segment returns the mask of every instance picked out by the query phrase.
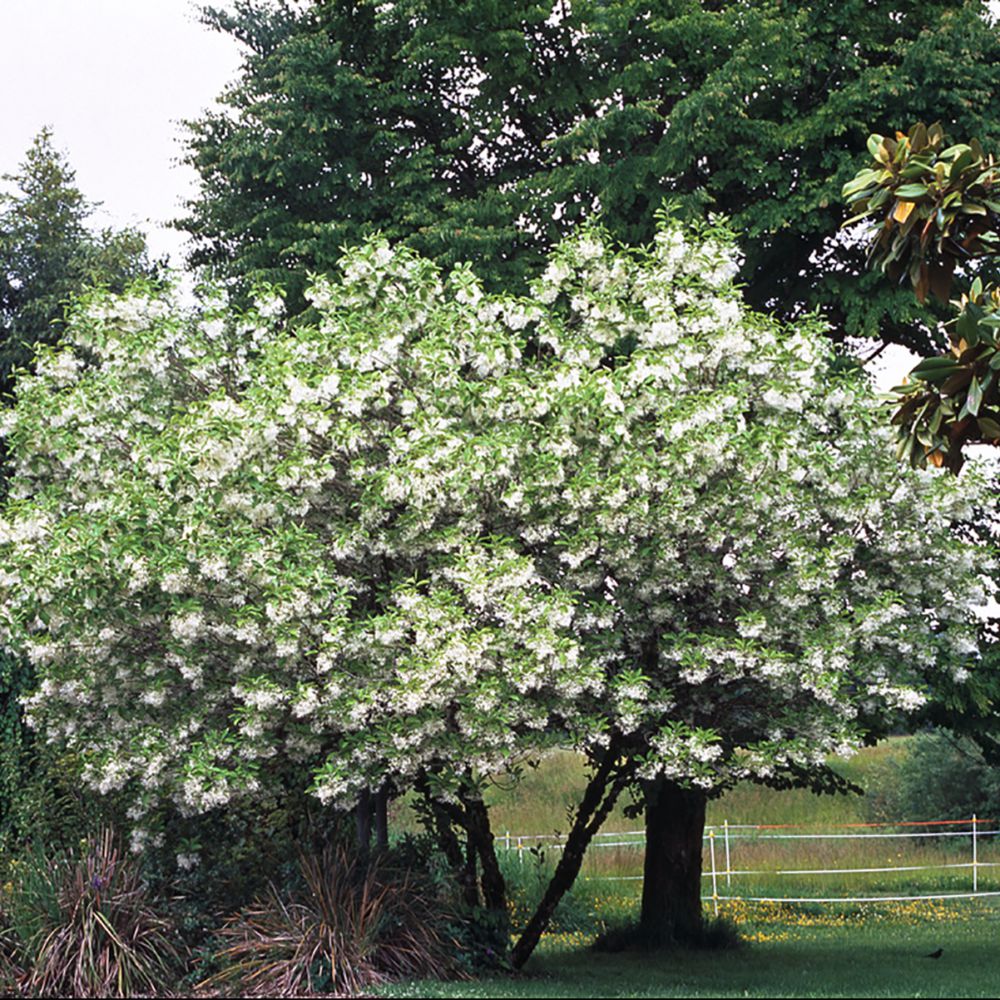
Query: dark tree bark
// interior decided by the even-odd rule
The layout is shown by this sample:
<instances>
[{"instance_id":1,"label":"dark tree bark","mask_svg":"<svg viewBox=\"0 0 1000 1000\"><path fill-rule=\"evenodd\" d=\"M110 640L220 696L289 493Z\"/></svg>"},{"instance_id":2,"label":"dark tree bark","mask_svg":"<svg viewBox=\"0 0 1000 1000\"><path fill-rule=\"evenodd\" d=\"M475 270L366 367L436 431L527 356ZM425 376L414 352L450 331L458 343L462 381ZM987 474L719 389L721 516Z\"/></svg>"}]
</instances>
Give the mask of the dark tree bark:
<instances>
[{"instance_id":1,"label":"dark tree bark","mask_svg":"<svg viewBox=\"0 0 1000 1000\"><path fill-rule=\"evenodd\" d=\"M372 834L372 797L369 789L365 789L360 796L355 811L356 830L359 849L363 857L367 856L370 851Z\"/></svg>"},{"instance_id":2,"label":"dark tree bark","mask_svg":"<svg viewBox=\"0 0 1000 1000\"><path fill-rule=\"evenodd\" d=\"M701 894L702 855L707 795L704 791L694 788L685 788L666 779L650 784L646 791L645 818L646 843L640 925L641 938L646 944L696 943L701 937L703 926Z\"/></svg>"},{"instance_id":3,"label":"dark tree bark","mask_svg":"<svg viewBox=\"0 0 1000 1000\"><path fill-rule=\"evenodd\" d=\"M484 905L489 910L506 915L507 909L505 880L501 871L495 849L495 839L491 829L488 811L481 799L462 799L463 803L470 846L474 847L482 869L481 884Z\"/></svg>"},{"instance_id":4,"label":"dark tree bark","mask_svg":"<svg viewBox=\"0 0 1000 1000\"><path fill-rule=\"evenodd\" d=\"M460 794L458 804L437 800L430 793L430 789L426 782L420 787L427 811L433 822L433 831L463 890L463 898L467 904L474 906L482 905L505 922L507 918L506 886L496 853L494 836L491 829L488 810L481 798ZM454 828L462 829L466 835L466 850L463 852ZM477 869L481 869L481 879Z\"/></svg>"},{"instance_id":5,"label":"dark tree bark","mask_svg":"<svg viewBox=\"0 0 1000 1000\"><path fill-rule=\"evenodd\" d=\"M388 789L384 785L376 794L374 799L375 811L374 817L375 829L375 843L378 850L383 851L388 848L388 820L387 816L388 798Z\"/></svg>"},{"instance_id":6,"label":"dark tree bark","mask_svg":"<svg viewBox=\"0 0 1000 1000\"><path fill-rule=\"evenodd\" d=\"M543 897L510 955L514 968L521 968L535 949L559 902L573 884L581 868L586 849L610 812L627 781L627 774L622 772L614 774L617 752L613 747L608 749L603 760L589 781L578 809L559 861Z\"/></svg>"},{"instance_id":7,"label":"dark tree bark","mask_svg":"<svg viewBox=\"0 0 1000 1000\"><path fill-rule=\"evenodd\" d=\"M424 800L424 816L425 828L436 840L450 867L461 889L463 902L470 907L478 906L480 901L478 887L474 874L470 877L467 853L463 851L453 820L453 814L440 802L434 799L426 782L420 782L417 787Z\"/></svg>"}]
</instances>

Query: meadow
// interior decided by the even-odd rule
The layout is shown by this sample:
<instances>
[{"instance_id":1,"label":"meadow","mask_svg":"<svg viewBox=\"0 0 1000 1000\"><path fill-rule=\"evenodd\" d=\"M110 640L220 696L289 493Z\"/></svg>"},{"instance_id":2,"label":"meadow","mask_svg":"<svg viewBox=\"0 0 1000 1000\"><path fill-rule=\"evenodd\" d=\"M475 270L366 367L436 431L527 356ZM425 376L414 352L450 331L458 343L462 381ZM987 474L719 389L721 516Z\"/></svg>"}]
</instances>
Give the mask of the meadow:
<instances>
[{"instance_id":1,"label":"meadow","mask_svg":"<svg viewBox=\"0 0 1000 1000\"><path fill-rule=\"evenodd\" d=\"M973 886L970 824L925 827L890 824L901 817L886 815L880 799L884 784L893 780L892 769L906 752L907 738L896 738L864 750L854 758L834 765L844 776L865 790L863 795L818 795L804 789L778 791L752 784L741 785L708 804L707 825L713 832L719 896L781 897L903 895L970 892ZM582 761L571 752L557 752L526 771L518 782L499 782L488 792L493 828L504 865L516 884L537 882L554 862L562 834L568 827L567 811L578 798L584 781ZM643 852L642 819L627 816L628 799L620 802L589 850L581 876L627 897L641 873ZM980 817L977 851L979 891L1000 891L1000 841L990 817ZM712 845L706 837L703 865L706 897L711 895ZM856 873L807 875L810 871L833 869L882 869ZM395 821L405 828L416 822L404 807ZM730 878L725 878L727 838Z\"/></svg>"},{"instance_id":2,"label":"meadow","mask_svg":"<svg viewBox=\"0 0 1000 1000\"><path fill-rule=\"evenodd\" d=\"M708 953L681 949L666 954L613 954L591 950L596 937L636 916L642 859L641 837L632 846L592 848L582 877L558 912L552 928L522 976L496 977L471 983L410 983L384 988L384 996L523 997L759 997L955 997L998 996L1000 965L996 959L1000 905L994 898L853 903L782 903L719 899L719 916L736 931L738 946ZM710 803L708 821L715 826L719 896L831 897L967 893L972 887L972 869L924 866L966 865L971 861L969 827L867 826L882 818L879 790L906 749L905 738L882 743L836 766L866 791L865 795L818 796L802 789L778 792L757 786L742 786ZM566 827L566 806L582 783L582 763L572 754L560 752L528 771L517 785L493 788L492 812L502 845L509 830L512 848L501 856L512 889L514 925L524 919L556 855L555 839L527 840L525 834L553 835ZM978 890L1000 891L1000 844L987 833L978 841ZM607 823L605 842L622 842L622 832L641 830L641 821L624 815L623 803ZM808 875L799 872L826 868L885 868L912 869L832 875ZM732 876L726 887L721 828L729 821ZM837 839L797 839L823 832L837 834ZM922 836L896 840L885 833L918 833ZM739 829L744 824L768 824L769 829ZM948 837L930 835L958 830L967 835ZM705 878L705 896L711 896L710 878ZM939 959L925 957L943 948ZM705 868L711 867L706 845Z\"/></svg>"}]
</instances>

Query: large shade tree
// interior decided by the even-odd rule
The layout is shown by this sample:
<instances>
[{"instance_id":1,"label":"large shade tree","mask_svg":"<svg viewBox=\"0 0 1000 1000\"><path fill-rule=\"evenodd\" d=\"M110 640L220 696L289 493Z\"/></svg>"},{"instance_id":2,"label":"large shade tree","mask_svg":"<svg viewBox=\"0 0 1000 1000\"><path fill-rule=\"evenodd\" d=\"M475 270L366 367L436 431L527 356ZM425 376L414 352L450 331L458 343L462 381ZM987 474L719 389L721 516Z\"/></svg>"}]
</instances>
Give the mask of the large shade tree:
<instances>
[{"instance_id":1,"label":"large shade tree","mask_svg":"<svg viewBox=\"0 0 1000 1000\"><path fill-rule=\"evenodd\" d=\"M275 296L240 314L218 300L187 314L165 296L95 297L74 316L62 346L43 350L4 427L17 471L0 527L0 624L5 641L26 650L42 681L29 706L35 724L85 757L89 785L128 793L141 836L165 805L191 815L248 798L305 791L348 809L370 790L419 790L450 858L463 832L482 873L483 901L502 910L504 887L477 782L555 745L578 747L593 765L550 888L513 954L522 963L578 868L588 841L621 792L631 786L645 804L649 841L643 921L661 937L698 931L700 848L706 796L736 781L823 782L828 752L848 752L879 727L922 704L936 688L966 684L983 590L973 545L951 531L976 499L977 480L897 468L874 400L857 374L835 372L831 346L812 320L790 329L744 308L732 279L737 265L724 229L690 233L665 223L648 249L616 252L601 231L587 230L555 250L527 297L489 296L468 267L443 279L434 264L376 239L345 255L341 279L320 281L309 293L317 322L288 329Z\"/></svg>"},{"instance_id":2,"label":"large shade tree","mask_svg":"<svg viewBox=\"0 0 1000 1000\"><path fill-rule=\"evenodd\" d=\"M780 0L721 3L705 0L443 1L433 0L278 2L239 0L224 10L206 9L206 23L239 39L247 48L241 75L221 96L219 106L191 124L189 161L201 176L201 191L181 225L194 236L193 261L226 278L290 281L296 310L308 271L330 271L345 247L378 230L445 265L473 261L490 287L523 291L561 235L598 211L614 237L635 246L653 237L652 214L668 196L697 216L707 206L731 217L742 242L744 296L752 305L788 319L820 306L837 335L879 336L923 350L933 339L934 314L909 295L865 272L863 247L837 239L840 185L852 175L855 152L873 127L887 132L916 117L941 118L957 132L995 141L1000 135L993 97L1000 88L1000 41L980 0L921 0L795 4Z\"/></svg>"}]
</instances>

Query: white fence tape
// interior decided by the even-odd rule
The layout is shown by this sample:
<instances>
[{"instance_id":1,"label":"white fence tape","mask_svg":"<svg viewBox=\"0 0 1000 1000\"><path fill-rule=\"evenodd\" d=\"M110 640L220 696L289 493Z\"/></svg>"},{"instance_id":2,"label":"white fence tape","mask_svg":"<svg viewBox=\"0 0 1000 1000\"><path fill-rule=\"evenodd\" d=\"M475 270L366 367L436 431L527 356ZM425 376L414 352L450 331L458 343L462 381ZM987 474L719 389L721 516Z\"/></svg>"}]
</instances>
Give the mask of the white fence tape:
<instances>
[{"instance_id":1,"label":"white fence tape","mask_svg":"<svg viewBox=\"0 0 1000 1000\"><path fill-rule=\"evenodd\" d=\"M702 878L711 880L712 894L702 898L712 902L717 914L719 902L730 901L793 903L863 903L1000 897L1000 891L978 891L979 870L1000 867L1000 862L981 861L979 857L980 838L1000 836L1000 830L980 830L980 825L986 822L974 816L968 820L925 824L898 824L895 832L835 832L790 833L764 832L783 828L769 825L727 824L706 827L704 838L707 842L708 870L702 872ZM971 840L971 861L875 867L771 869L732 869L733 842L775 840L793 841L957 838ZM807 876L873 874L951 870L972 870L972 892L931 892L912 895L842 896L791 896L779 897L724 895L719 894L719 881L724 878L727 890L731 890L733 877L760 876ZM509 831L497 841L507 849L516 851L523 864L525 850L563 850L560 834L532 834L512 835ZM590 848L645 848L644 830L601 832L595 835ZM966 826L958 830L900 830L906 826ZM642 874L599 877L603 881L642 881ZM725 848L725 868L717 867L716 839L722 840ZM871 825L893 827L891 823Z\"/></svg>"}]
</instances>

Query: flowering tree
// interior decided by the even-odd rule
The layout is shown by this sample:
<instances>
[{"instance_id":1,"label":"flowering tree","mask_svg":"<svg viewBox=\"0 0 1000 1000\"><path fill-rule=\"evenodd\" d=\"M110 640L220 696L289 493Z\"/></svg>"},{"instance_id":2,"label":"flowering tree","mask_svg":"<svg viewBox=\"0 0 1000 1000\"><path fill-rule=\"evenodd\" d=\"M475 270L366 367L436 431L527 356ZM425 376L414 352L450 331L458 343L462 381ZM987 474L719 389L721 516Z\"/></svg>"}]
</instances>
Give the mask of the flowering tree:
<instances>
[{"instance_id":1,"label":"flowering tree","mask_svg":"<svg viewBox=\"0 0 1000 1000\"><path fill-rule=\"evenodd\" d=\"M977 482L897 469L865 385L831 368L831 349L812 321L790 330L744 309L730 279L736 270L727 233L713 227L692 235L665 223L649 250L616 252L592 229L561 245L527 299L487 296L468 268L442 279L433 264L374 240L347 254L341 279L314 285L315 325L285 329L275 296L236 316L219 300L188 316L161 294L94 298L75 314L63 347L44 349L4 429L17 469L1 528L0 621L8 642L26 648L42 679L29 707L32 721L86 759L86 781L102 791L129 786L137 820L168 801L189 814L282 790L290 767L320 800L351 808L371 789L420 789L453 857L457 826L479 857L486 903L503 908L503 885L476 780L559 744L581 748L594 766L551 887L513 955L523 963L579 866L587 843L623 788L632 786L645 802L650 841L644 919L670 933L699 920L697 878L705 796L737 780L798 781L821 772L826 753L851 751L877 723L921 704L936 683L962 684L975 633L971 610L984 599L971 546L949 530L976 498Z\"/></svg>"}]
</instances>

